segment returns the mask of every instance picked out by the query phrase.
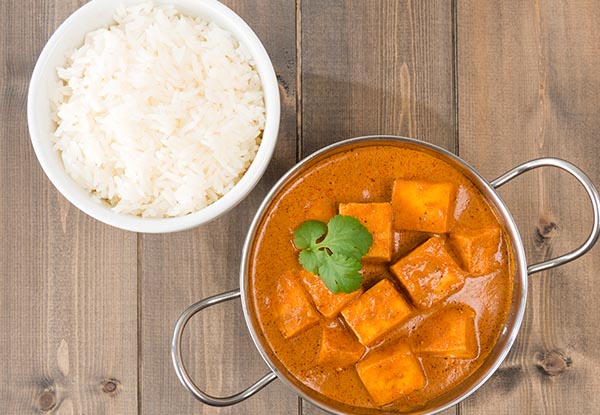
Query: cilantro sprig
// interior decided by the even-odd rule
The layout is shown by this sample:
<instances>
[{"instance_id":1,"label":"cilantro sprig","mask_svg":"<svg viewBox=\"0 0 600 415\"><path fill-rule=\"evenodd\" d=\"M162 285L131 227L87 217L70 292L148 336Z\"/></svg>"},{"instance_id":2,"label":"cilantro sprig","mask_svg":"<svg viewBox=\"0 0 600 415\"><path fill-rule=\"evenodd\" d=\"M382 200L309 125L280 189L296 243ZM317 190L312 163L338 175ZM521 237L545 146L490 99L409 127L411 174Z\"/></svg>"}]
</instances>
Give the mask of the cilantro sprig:
<instances>
[{"instance_id":1,"label":"cilantro sprig","mask_svg":"<svg viewBox=\"0 0 600 415\"><path fill-rule=\"evenodd\" d=\"M362 266L361 259L369 250L373 242L372 234L355 218L350 216L335 215L327 224L314 220L306 221L299 226L294 233L294 245L300 250L299 257L299 262L306 270L319 276L327 287L333 293L343 292L350 293L360 288L363 277L359 272Z\"/></svg>"}]
</instances>

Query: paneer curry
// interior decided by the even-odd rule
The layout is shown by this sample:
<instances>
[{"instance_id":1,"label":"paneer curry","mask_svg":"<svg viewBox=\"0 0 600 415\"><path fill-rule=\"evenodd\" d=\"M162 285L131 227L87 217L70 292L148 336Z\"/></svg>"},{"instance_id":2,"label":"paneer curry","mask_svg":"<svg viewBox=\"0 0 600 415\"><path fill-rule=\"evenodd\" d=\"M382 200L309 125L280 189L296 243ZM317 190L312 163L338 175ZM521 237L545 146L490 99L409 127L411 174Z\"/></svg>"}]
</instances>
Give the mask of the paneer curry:
<instances>
[{"instance_id":1,"label":"paneer curry","mask_svg":"<svg viewBox=\"0 0 600 415\"><path fill-rule=\"evenodd\" d=\"M426 152L392 145L378 144L347 149L320 161L294 180L275 197L259 226L250 254L250 284L255 315L267 343L276 359L301 383L332 400L356 407L382 408L388 411L405 411L420 407L456 386L481 366L497 341L508 315L512 293L512 254L508 238L490 204L466 177L447 163ZM304 221L315 220L326 223L336 215L355 217L372 235L372 244L362 259L360 288L352 292L331 292L319 276L306 270L299 262L299 251L294 244L294 232Z\"/></svg>"}]
</instances>

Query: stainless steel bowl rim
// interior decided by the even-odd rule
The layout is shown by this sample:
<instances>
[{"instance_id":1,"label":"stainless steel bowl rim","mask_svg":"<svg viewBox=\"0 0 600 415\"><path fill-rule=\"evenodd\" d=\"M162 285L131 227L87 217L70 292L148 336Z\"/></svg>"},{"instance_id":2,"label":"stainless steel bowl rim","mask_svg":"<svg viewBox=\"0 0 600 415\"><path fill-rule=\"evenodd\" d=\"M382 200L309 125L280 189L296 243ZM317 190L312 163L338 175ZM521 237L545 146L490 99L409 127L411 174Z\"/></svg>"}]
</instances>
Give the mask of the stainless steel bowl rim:
<instances>
[{"instance_id":1,"label":"stainless steel bowl rim","mask_svg":"<svg viewBox=\"0 0 600 415\"><path fill-rule=\"evenodd\" d=\"M454 405L463 400L484 384L497 369L507 355L515 340L523 320L527 296L527 268L524 249L518 229L510 212L490 183L469 164L454 154L433 144L404 137L396 136L383 136L373 135L353 138L341 141L322 148L299 162L278 181L264 199L252 221L243 249L240 273L240 282L241 302L245 320L254 343L263 359L280 380L303 398L322 409L337 415L347 415L334 408L317 401L292 385L285 376L281 373L263 348L254 327L250 322L250 300L247 296L249 279L246 274L249 261L248 255L257 229L264 213L281 188L285 186L291 176L312 160L341 147L345 147L370 141L379 141L383 142L391 140L421 146L442 154L461 165L476 177L488 192L484 195L497 209L505 223L506 229L513 243L513 249L515 265L515 279L519 277L523 281L521 293L513 293L513 296L518 295L522 300L518 308L515 322L512 327L507 346L503 349L501 354L484 376L480 378L468 392L450 401L445 405L421 414L434 414L442 411Z\"/></svg>"}]
</instances>

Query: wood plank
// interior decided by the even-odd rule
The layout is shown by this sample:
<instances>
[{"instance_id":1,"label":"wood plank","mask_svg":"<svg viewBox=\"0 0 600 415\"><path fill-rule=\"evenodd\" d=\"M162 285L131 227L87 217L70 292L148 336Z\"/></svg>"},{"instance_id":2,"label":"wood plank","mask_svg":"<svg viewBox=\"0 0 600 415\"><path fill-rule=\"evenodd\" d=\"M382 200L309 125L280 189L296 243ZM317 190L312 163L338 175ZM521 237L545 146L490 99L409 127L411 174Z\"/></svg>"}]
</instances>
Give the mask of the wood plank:
<instances>
[{"instance_id":1,"label":"wood plank","mask_svg":"<svg viewBox=\"0 0 600 415\"><path fill-rule=\"evenodd\" d=\"M34 63L44 43L58 24L85 1L4 1L1 22L0 109L0 190L4 196L0 204L0 238L3 242L0 251L0 348L4 351L0 363L0 406L3 414L38 413L43 410L55 413L104 413L137 414L137 293L136 235L105 226L80 212L63 198L44 176L29 142L26 116L26 93Z\"/></svg>"},{"instance_id":2,"label":"wood plank","mask_svg":"<svg viewBox=\"0 0 600 415\"><path fill-rule=\"evenodd\" d=\"M418 1L393 1L327 2L304 0L302 4L302 40L301 44L302 68L301 85L302 125L301 153L303 157L324 146L343 139L362 135L381 134L401 135L418 138L439 145L452 151L456 149L455 132L452 15L451 2ZM309 415L326 413L304 401L302 414ZM457 413L452 407L445 415Z\"/></svg>"},{"instance_id":3,"label":"wood plank","mask_svg":"<svg viewBox=\"0 0 600 415\"><path fill-rule=\"evenodd\" d=\"M279 140L273 160L259 185L243 203L219 220L190 231L167 235L144 235L142 243L143 276L142 283L142 342L141 413L162 415L168 413L228 414L297 413L298 399L279 382L275 381L255 397L233 407L217 409L206 406L195 400L177 380L170 360L169 345L175 320L186 307L200 299L239 287L239 267L243 242L251 220L260 202L274 182L296 161L296 98L295 5L287 1L258 1L226 1L228 5L245 19L261 39L272 59L280 84L282 112ZM249 385L268 371L254 347L243 319L240 303L236 300L207 310L190 322L184 346L184 356L194 377L209 393L219 396L231 394Z\"/></svg>"},{"instance_id":4,"label":"wood plank","mask_svg":"<svg viewBox=\"0 0 600 415\"><path fill-rule=\"evenodd\" d=\"M519 163L539 156L556 156L570 160L587 172L596 183L600 183L600 144L595 138L600 128L598 103L600 52L597 47L600 40L596 24L600 16L600 4L588 1L482 2L460 0L457 7L458 27L458 78L460 154L490 179ZM596 352L600 337L597 315L593 308L600 293L596 271L600 265L600 251L597 246L590 254L571 264L531 277L526 317L516 344L497 374L477 393L462 405L462 414L496 413L588 414L597 412L600 402L597 391L600 387L600 358ZM526 175L505 186L501 192L517 221L531 263L557 255L575 247L586 237L590 226L591 210L581 188L568 175L546 169Z\"/></svg>"},{"instance_id":5,"label":"wood plank","mask_svg":"<svg viewBox=\"0 0 600 415\"><path fill-rule=\"evenodd\" d=\"M342 1L328 2L304 0L302 4L302 155L306 156L317 149L339 140L362 135L383 134L403 135L431 142L451 150L455 150L454 123L455 119L454 96L452 25L451 3L447 2L423 1L364 1L348 3Z\"/></svg>"}]
</instances>

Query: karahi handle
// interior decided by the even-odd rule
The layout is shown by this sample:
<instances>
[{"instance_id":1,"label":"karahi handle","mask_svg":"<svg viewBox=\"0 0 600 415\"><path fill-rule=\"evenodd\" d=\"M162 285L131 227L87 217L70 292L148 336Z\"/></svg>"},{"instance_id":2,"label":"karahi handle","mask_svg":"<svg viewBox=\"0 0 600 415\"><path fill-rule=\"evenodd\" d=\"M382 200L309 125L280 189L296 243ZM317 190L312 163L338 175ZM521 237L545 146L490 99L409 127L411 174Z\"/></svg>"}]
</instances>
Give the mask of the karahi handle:
<instances>
[{"instance_id":1,"label":"karahi handle","mask_svg":"<svg viewBox=\"0 0 600 415\"><path fill-rule=\"evenodd\" d=\"M188 307L181 315L177 321L174 330L171 345L171 355L173 364L178 377L180 381L192 394L195 398L208 405L219 407L230 406L246 400L278 377L272 372L268 373L252 385L244 390L231 396L223 397L218 397L212 396L201 390L192 379L183 361L182 356L181 344L183 333L187 323L195 314L208 307L240 297L240 290L238 289L210 297L202 300Z\"/></svg>"},{"instance_id":2,"label":"karahi handle","mask_svg":"<svg viewBox=\"0 0 600 415\"><path fill-rule=\"evenodd\" d=\"M570 252L560 256L528 267L528 273L532 274L559 266L578 258L589 251L593 246L597 240L600 234L600 198L597 190L588 176L576 166L567 161L556 158L541 158L527 162L515 167L490 183L495 188L499 187L525 172L541 167L556 167L569 173L576 178L586 191L592 205L593 215L592 229L586 241L576 249Z\"/></svg>"}]
</instances>

